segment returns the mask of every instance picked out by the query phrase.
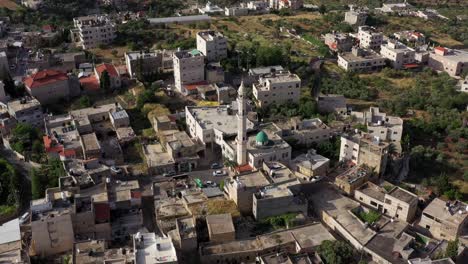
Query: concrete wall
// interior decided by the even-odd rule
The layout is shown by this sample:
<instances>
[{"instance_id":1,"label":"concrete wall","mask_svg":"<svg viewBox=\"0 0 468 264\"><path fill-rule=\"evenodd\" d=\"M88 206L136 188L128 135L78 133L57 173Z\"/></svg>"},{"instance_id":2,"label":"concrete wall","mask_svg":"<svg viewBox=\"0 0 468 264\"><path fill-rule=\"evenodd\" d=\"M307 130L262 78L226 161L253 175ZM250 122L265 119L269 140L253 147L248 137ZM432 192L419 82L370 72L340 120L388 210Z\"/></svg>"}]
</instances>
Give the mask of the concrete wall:
<instances>
[{"instance_id":1,"label":"concrete wall","mask_svg":"<svg viewBox=\"0 0 468 264\"><path fill-rule=\"evenodd\" d=\"M73 250L74 237L74 233L70 214L64 214L59 216L55 216L44 220L31 221L32 241L32 246L36 255L43 256L48 256Z\"/></svg>"}]
</instances>

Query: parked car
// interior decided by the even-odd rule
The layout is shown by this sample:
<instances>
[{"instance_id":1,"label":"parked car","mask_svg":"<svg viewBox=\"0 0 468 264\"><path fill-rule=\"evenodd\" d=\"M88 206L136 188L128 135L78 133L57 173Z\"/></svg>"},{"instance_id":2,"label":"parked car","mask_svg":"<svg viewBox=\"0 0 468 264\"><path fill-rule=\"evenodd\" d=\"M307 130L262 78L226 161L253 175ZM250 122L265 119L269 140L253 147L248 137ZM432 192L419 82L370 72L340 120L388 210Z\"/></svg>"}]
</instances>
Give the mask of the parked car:
<instances>
[{"instance_id":1,"label":"parked car","mask_svg":"<svg viewBox=\"0 0 468 264\"><path fill-rule=\"evenodd\" d=\"M167 177L171 177L176 175L177 174L173 171L168 172L162 174L164 175L162 176Z\"/></svg>"},{"instance_id":2,"label":"parked car","mask_svg":"<svg viewBox=\"0 0 468 264\"><path fill-rule=\"evenodd\" d=\"M317 182L321 181L324 177L322 176L312 176L310 179L311 182Z\"/></svg>"},{"instance_id":3,"label":"parked car","mask_svg":"<svg viewBox=\"0 0 468 264\"><path fill-rule=\"evenodd\" d=\"M213 172L213 176L225 176L228 174L223 170L217 170Z\"/></svg>"},{"instance_id":4,"label":"parked car","mask_svg":"<svg viewBox=\"0 0 468 264\"><path fill-rule=\"evenodd\" d=\"M223 167L221 164L217 163L212 163L211 165L211 169L219 169Z\"/></svg>"},{"instance_id":5,"label":"parked car","mask_svg":"<svg viewBox=\"0 0 468 264\"><path fill-rule=\"evenodd\" d=\"M114 166L111 166L110 169L112 173L118 174L122 173L122 169L118 167Z\"/></svg>"},{"instance_id":6,"label":"parked car","mask_svg":"<svg viewBox=\"0 0 468 264\"><path fill-rule=\"evenodd\" d=\"M217 184L215 182L211 181L206 181L205 184L207 187L217 187Z\"/></svg>"}]
</instances>

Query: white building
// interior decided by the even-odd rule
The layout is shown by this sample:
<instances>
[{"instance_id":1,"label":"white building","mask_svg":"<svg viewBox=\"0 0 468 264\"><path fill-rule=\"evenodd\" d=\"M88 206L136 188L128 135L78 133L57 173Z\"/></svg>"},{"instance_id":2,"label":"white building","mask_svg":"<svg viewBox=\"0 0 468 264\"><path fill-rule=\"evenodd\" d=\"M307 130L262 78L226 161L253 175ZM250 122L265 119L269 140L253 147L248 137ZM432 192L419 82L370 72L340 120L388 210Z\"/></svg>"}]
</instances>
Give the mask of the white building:
<instances>
[{"instance_id":1,"label":"white building","mask_svg":"<svg viewBox=\"0 0 468 264\"><path fill-rule=\"evenodd\" d=\"M271 73L261 76L258 83L253 85L253 94L259 106L262 107L274 104L280 105L286 103L298 103L300 98L301 80L298 75L290 73L289 71L280 72L272 71Z\"/></svg>"},{"instance_id":2,"label":"white building","mask_svg":"<svg viewBox=\"0 0 468 264\"><path fill-rule=\"evenodd\" d=\"M459 76L463 72L468 70L468 52L463 50L458 50L441 47L436 47L429 55L428 66L434 70L439 71L444 71L448 73L451 77Z\"/></svg>"},{"instance_id":3,"label":"white building","mask_svg":"<svg viewBox=\"0 0 468 264\"><path fill-rule=\"evenodd\" d=\"M285 8L289 8L293 10L295 10L300 9L303 5L303 0L270 0L270 9L274 9L279 10Z\"/></svg>"},{"instance_id":4,"label":"white building","mask_svg":"<svg viewBox=\"0 0 468 264\"><path fill-rule=\"evenodd\" d=\"M461 92L465 92L468 93L468 76L466 77L465 78L465 79L459 81L460 86L460 90Z\"/></svg>"},{"instance_id":5,"label":"white building","mask_svg":"<svg viewBox=\"0 0 468 264\"><path fill-rule=\"evenodd\" d=\"M9 73L9 65L7 56L6 52L2 51L1 53L0 51L0 73L4 74L5 73Z\"/></svg>"},{"instance_id":6,"label":"white building","mask_svg":"<svg viewBox=\"0 0 468 264\"><path fill-rule=\"evenodd\" d=\"M384 142L380 138L359 132L355 134L343 134L341 137L341 143L339 159L341 161L350 161L357 165L365 165L375 169L375 172L379 174L384 174L387 162L389 143Z\"/></svg>"},{"instance_id":7,"label":"white building","mask_svg":"<svg viewBox=\"0 0 468 264\"><path fill-rule=\"evenodd\" d=\"M245 16L249 14L249 8L240 6L236 6L238 7L225 7L225 15L228 16Z\"/></svg>"},{"instance_id":8,"label":"white building","mask_svg":"<svg viewBox=\"0 0 468 264\"><path fill-rule=\"evenodd\" d=\"M74 23L74 27L71 31L72 38L76 44L78 46L84 49L90 49L98 47L101 44L107 45L112 43L116 36L116 26L107 15L93 15L89 16L79 17L73 19Z\"/></svg>"},{"instance_id":9,"label":"white building","mask_svg":"<svg viewBox=\"0 0 468 264\"><path fill-rule=\"evenodd\" d=\"M40 102L34 98L29 97L27 98L23 98L15 100L8 102L8 111L11 116L16 119L18 123L22 123L29 124L38 128L42 128L44 120L44 115L41 106Z\"/></svg>"},{"instance_id":10,"label":"white building","mask_svg":"<svg viewBox=\"0 0 468 264\"><path fill-rule=\"evenodd\" d=\"M360 26L358 30L358 34L359 44L361 48L367 48L371 49L378 50L382 44L383 40L383 33L381 32L376 31L375 28L368 26Z\"/></svg>"},{"instance_id":11,"label":"white building","mask_svg":"<svg viewBox=\"0 0 468 264\"><path fill-rule=\"evenodd\" d=\"M182 51L174 52L173 57L174 76L175 84L176 89L180 92L185 94L187 92L184 85L197 83L201 82L205 80L205 56L198 50L195 49L191 51Z\"/></svg>"},{"instance_id":12,"label":"white building","mask_svg":"<svg viewBox=\"0 0 468 264\"><path fill-rule=\"evenodd\" d=\"M178 261L175 248L172 241L170 237L160 237L155 235L155 233L142 233L138 232L133 238L135 259L135 264L177 264Z\"/></svg>"},{"instance_id":13,"label":"white building","mask_svg":"<svg viewBox=\"0 0 468 264\"><path fill-rule=\"evenodd\" d=\"M369 133L373 136L392 142L400 142L402 137L403 127L403 120L399 117L393 116L389 116L385 113L380 112L378 107L370 107L368 111L364 112L354 112L350 113L358 119L357 121L366 125Z\"/></svg>"},{"instance_id":14,"label":"white building","mask_svg":"<svg viewBox=\"0 0 468 264\"><path fill-rule=\"evenodd\" d=\"M351 25L364 26L368 15L367 12L366 12L359 10L350 10L345 13L345 19L344 21L349 24Z\"/></svg>"},{"instance_id":15,"label":"white building","mask_svg":"<svg viewBox=\"0 0 468 264\"><path fill-rule=\"evenodd\" d=\"M323 36L325 44L332 50L338 52L344 52L351 51L352 48L354 44L354 38L345 33L328 33Z\"/></svg>"},{"instance_id":16,"label":"white building","mask_svg":"<svg viewBox=\"0 0 468 264\"><path fill-rule=\"evenodd\" d=\"M380 53L383 57L387 58L394 69L403 69L407 65L415 63L415 50L414 50L399 42L394 40L389 40L388 43L382 45L381 48Z\"/></svg>"},{"instance_id":17,"label":"white building","mask_svg":"<svg viewBox=\"0 0 468 264\"><path fill-rule=\"evenodd\" d=\"M269 2L267 1L249 1L247 4L247 8L250 10L260 11L265 10L269 8Z\"/></svg>"},{"instance_id":18,"label":"white building","mask_svg":"<svg viewBox=\"0 0 468 264\"><path fill-rule=\"evenodd\" d=\"M218 61L222 59L227 58L227 40L221 33L213 31L201 31L197 33L197 50L201 51L209 62Z\"/></svg>"},{"instance_id":19,"label":"white building","mask_svg":"<svg viewBox=\"0 0 468 264\"><path fill-rule=\"evenodd\" d=\"M413 10L414 8L414 7L405 1L406 2L400 3L383 3L382 7L379 9L383 11L381 12L390 13L395 13L393 12L402 13L407 13Z\"/></svg>"},{"instance_id":20,"label":"white building","mask_svg":"<svg viewBox=\"0 0 468 264\"><path fill-rule=\"evenodd\" d=\"M353 47L352 52L346 52L338 54L338 66L339 66L347 71L366 72L379 70L385 66L385 58L380 55L374 51L369 49L364 49Z\"/></svg>"},{"instance_id":21,"label":"white building","mask_svg":"<svg viewBox=\"0 0 468 264\"><path fill-rule=\"evenodd\" d=\"M198 8L199 13L204 14L219 14L223 13L223 9L218 6L213 4L209 1L208 1L204 7Z\"/></svg>"}]
</instances>

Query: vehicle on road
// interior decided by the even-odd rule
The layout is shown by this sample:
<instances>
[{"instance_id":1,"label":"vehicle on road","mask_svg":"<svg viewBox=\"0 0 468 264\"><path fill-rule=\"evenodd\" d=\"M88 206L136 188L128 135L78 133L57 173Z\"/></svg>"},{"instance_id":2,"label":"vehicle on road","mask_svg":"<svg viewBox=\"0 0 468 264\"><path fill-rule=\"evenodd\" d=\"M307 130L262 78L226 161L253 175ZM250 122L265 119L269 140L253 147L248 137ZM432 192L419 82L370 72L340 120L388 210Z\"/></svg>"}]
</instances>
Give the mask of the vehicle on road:
<instances>
[{"instance_id":1,"label":"vehicle on road","mask_svg":"<svg viewBox=\"0 0 468 264\"><path fill-rule=\"evenodd\" d=\"M310 176L310 181L313 182L318 182L320 181L325 177L321 176L312 176L311 178Z\"/></svg>"},{"instance_id":2,"label":"vehicle on road","mask_svg":"<svg viewBox=\"0 0 468 264\"><path fill-rule=\"evenodd\" d=\"M118 167L114 166L111 166L110 169L112 173L118 174L122 173L122 169Z\"/></svg>"},{"instance_id":3,"label":"vehicle on road","mask_svg":"<svg viewBox=\"0 0 468 264\"><path fill-rule=\"evenodd\" d=\"M173 171L168 172L162 174L164 175L162 176L167 177L171 177L176 175L177 174Z\"/></svg>"},{"instance_id":4,"label":"vehicle on road","mask_svg":"<svg viewBox=\"0 0 468 264\"><path fill-rule=\"evenodd\" d=\"M217 184L215 182L211 181L205 181L205 186L210 187L217 187Z\"/></svg>"},{"instance_id":5,"label":"vehicle on road","mask_svg":"<svg viewBox=\"0 0 468 264\"><path fill-rule=\"evenodd\" d=\"M213 176L225 176L228 174L223 170L217 170L213 172Z\"/></svg>"},{"instance_id":6,"label":"vehicle on road","mask_svg":"<svg viewBox=\"0 0 468 264\"><path fill-rule=\"evenodd\" d=\"M217 163L212 163L211 165L211 169L219 169L223 167L221 164Z\"/></svg>"}]
</instances>

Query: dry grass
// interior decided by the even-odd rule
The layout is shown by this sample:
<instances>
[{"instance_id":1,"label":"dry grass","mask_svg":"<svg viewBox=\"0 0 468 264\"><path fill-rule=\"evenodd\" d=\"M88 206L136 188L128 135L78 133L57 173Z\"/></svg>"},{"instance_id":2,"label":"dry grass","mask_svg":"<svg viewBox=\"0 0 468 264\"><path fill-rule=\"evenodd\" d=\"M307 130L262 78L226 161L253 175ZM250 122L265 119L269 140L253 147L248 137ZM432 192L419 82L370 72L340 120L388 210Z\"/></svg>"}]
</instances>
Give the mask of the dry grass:
<instances>
[{"instance_id":1,"label":"dry grass","mask_svg":"<svg viewBox=\"0 0 468 264\"><path fill-rule=\"evenodd\" d=\"M114 46L103 49L97 48L89 50L93 53L99 58L103 60L105 62L112 63L116 65L122 64L122 60L124 56L124 55L126 51L127 53L128 49L126 46ZM118 52L116 53L118 54L114 55L112 53L114 50Z\"/></svg>"},{"instance_id":2,"label":"dry grass","mask_svg":"<svg viewBox=\"0 0 468 264\"><path fill-rule=\"evenodd\" d=\"M207 101L201 100L203 101L199 101L197 104L197 106L202 107L208 107L215 106L219 106L219 103L215 101Z\"/></svg>"},{"instance_id":3,"label":"dry grass","mask_svg":"<svg viewBox=\"0 0 468 264\"><path fill-rule=\"evenodd\" d=\"M10 0L0 0L0 8L6 8L10 10L17 10L19 8L18 3L17 5L14 1Z\"/></svg>"},{"instance_id":4,"label":"dry grass","mask_svg":"<svg viewBox=\"0 0 468 264\"><path fill-rule=\"evenodd\" d=\"M193 215L197 216L198 215L206 215L223 214L227 213L231 214L233 218L238 217L240 216L240 212L238 210L237 206L234 202L230 200L220 199L208 199L204 204L194 205L190 206L190 211Z\"/></svg>"}]
</instances>

